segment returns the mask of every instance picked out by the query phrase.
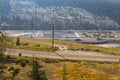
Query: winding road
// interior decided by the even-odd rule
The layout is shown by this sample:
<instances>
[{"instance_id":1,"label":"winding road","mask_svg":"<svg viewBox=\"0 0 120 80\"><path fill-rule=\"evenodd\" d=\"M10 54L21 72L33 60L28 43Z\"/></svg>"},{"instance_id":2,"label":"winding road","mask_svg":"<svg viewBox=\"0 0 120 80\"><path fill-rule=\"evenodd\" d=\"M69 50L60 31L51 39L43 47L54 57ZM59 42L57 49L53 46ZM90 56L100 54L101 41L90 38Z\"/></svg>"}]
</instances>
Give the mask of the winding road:
<instances>
[{"instance_id":1,"label":"winding road","mask_svg":"<svg viewBox=\"0 0 120 80\"><path fill-rule=\"evenodd\" d=\"M52 52L45 52L33 51L25 50L11 49L7 49L6 53L4 54L9 55L18 55L20 52L22 55L23 56L31 56L32 57L34 55L36 57L51 58L61 59L74 60L81 60L96 61L100 61L115 62L119 62L120 60L120 56L113 55L109 55L95 52L91 52L79 51L58 51L54 53Z\"/></svg>"}]
</instances>

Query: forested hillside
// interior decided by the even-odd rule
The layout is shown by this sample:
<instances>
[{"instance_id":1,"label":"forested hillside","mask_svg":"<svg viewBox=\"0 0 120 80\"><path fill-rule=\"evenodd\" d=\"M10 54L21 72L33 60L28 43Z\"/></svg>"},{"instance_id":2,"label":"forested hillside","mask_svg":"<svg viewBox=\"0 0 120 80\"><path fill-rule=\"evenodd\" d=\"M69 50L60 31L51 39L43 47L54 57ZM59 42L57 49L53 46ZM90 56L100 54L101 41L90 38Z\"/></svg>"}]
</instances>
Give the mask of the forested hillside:
<instances>
[{"instance_id":1,"label":"forested hillside","mask_svg":"<svg viewBox=\"0 0 120 80\"><path fill-rule=\"evenodd\" d=\"M93 30L104 29L112 29L116 30L120 29L120 4L119 0L2 0L2 3L0 11L0 22L1 22L3 26L2 28L5 29L15 29L13 30L20 29L27 29L31 30L45 29L52 29L51 27L54 22L55 24L55 28L58 29L69 29L67 30L76 29L88 30L95 29Z\"/></svg>"}]
</instances>

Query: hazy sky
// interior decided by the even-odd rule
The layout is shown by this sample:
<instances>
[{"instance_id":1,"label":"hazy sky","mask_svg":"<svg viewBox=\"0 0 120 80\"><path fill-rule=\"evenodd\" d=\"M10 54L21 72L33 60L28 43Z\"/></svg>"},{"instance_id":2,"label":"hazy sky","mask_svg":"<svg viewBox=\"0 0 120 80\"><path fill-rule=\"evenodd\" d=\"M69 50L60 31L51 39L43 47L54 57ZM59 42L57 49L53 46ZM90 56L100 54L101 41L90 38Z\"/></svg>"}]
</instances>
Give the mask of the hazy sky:
<instances>
[{"instance_id":1,"label":"hazy sky","mask_svg":"<svg viewBox=\"0 0 120 80\"><path fill-rule=\"evenodd\" d=\"M120 0L106 0L109 1L116 2L120 2Z\"/></svg>"}]
</instances>

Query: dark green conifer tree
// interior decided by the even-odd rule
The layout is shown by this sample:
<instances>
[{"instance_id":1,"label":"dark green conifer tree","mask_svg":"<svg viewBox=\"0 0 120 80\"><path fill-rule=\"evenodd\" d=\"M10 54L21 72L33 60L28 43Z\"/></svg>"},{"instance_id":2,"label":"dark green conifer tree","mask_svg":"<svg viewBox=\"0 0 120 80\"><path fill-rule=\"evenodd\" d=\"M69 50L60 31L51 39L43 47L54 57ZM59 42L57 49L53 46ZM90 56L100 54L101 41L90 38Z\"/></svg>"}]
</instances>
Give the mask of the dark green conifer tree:
<instances>
[{"instance_id":1,"label":"dark green conifer tree","mask_svg":"<svg viewBox=\"0 0 120 80\"><path fill-rule=\"evenodd\" d=\"M18 46L20 46L20 39L21 38L17 37L16 44Z\"/></svg>"},{"instance_id":2,"label":"dark green conifer tree","mask_svg":"<svg viewBox=\"0 0 120 80\"><path fill-rule=\"evenodd\" d=\"M32 65L32 71L31 71L29 76L30 78L30 80L47 80L45 73L45 71L41 70L42 66L40 65L39 64L36 58L35 60L33 56Z\"/></svg>"}]
</instances>

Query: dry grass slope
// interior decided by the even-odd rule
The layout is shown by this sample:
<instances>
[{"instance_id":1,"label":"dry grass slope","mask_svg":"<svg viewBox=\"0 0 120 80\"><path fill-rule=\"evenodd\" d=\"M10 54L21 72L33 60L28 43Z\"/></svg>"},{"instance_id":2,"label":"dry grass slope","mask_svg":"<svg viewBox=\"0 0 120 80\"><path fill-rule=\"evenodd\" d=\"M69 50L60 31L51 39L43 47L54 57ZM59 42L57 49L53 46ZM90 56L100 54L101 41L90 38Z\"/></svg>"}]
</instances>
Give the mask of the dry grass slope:
<instances>
[{"instance_id":1,"label":"dry grass slope","mask_svg":"<svg viewBox=\"0 0 120 80\"><path fill-rule=\"evenodd\" d=\"M114 64L114 65L112 64L104 63L104 66L103 64L99 64L99 63L94 64L94 62L88 62L90 63L86 62L76 63L77 62L72 63L74 62L66 62L67 68L66 67L67 72L67 76L66 74L67 80L120 80L120 75L119 77L120 73L120 64ZM62 66L58 68L57 67L55 75L56 79L54 80L62 80L62 75L63 77L62 72L62 68L63 70Z\"/></svg>"}]
</instances>

